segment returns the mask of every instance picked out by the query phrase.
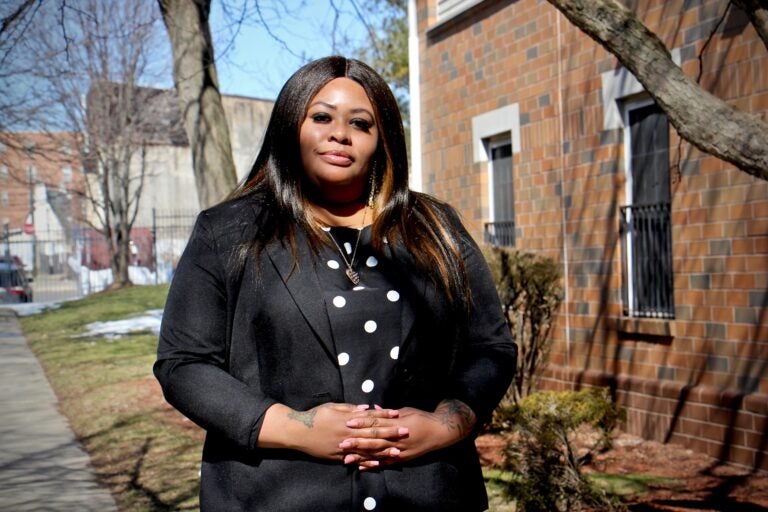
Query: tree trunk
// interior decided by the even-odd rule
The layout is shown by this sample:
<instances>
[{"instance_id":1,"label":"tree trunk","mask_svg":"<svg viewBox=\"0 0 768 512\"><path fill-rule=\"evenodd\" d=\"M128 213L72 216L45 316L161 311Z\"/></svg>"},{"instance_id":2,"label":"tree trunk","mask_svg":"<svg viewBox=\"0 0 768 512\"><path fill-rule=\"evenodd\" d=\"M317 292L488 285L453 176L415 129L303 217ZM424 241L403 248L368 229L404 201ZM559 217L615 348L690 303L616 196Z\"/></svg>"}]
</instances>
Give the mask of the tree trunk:
<instances>
[{"instance_id":1,"label":"tree trunk","mask_svg":"<svg viewBox=\"0 0 768 512\"><path fill-rule=\"evenodd\" d=\"M235 188L237 180L228 127L219 91L212 43L208 21L211 0L158 0L171 43L173 56L173 74L187 135L191 148L199 203L202 208L208 207L220 201Z\"/></svg>"},{"instance_id":2,"label":"tree trunk","mask_svg":"<svg viewBox=\"0 0 768 512\"><path fill-rule=\"evenodd\" d=\"M731 163L746 173L768 181L768 124L755 115L737 110L703 89L674 63L667 48L657 36L641 23L635 15L616 0L546 0L559 10L576 26L617 57L622 64L632 72L667 115L681 137L703 151Z\"/></svg>"}]
</instances>

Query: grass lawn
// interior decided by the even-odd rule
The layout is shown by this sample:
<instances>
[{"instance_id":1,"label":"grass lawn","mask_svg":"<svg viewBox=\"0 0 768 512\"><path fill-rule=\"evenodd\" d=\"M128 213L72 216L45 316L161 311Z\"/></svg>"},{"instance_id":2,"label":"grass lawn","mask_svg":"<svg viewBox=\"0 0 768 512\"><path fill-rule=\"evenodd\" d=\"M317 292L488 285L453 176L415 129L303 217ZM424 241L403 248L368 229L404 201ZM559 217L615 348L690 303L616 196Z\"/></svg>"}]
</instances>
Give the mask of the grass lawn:
<instances>
[{"instance_id":1,"label":"grass lawn","mask_svg":"<svg viewBox=\"0 0 768 512\"><path fill-rule=\"evenodd\" d=\"M110 340L100 337L82 337L89 322L125 319L150 309L162 309L168 286L142 286L113 292L96 294L81 300L63 303L59 309L21 318L22 326L32 349L40 360L60 402L60 407L90 456L97 475L111 489L121 511L198 510L198 476L202 433L163 402L151 369L155 358L157 339L152 333L133 334Z\"/></svg>"},{"instance_id":2,"label":"grass lawn","mask_svg":"<svg viewBox=\"0 0 768 512\"><path fill-rule=\"evenodd\" d=\"M81 300L63 303L59 309L21 318L22 326L32 349L40 360L59 399L61 409L90 456L97 475L109 488L115 497L121 512L188 510L198 510L199 474L203 432L164 402L157 383L152 374L157 342L156 336L150 333L131 334L114 339L84 336L87 324L98 321L118 320L142 314L147 310L163 308L168 286L142 286L93 295ZM502 495L506 475L496 470L485 470L491 512L513 512L516 508ZM628 476L594 475L595 479L616 494L642 493L646 483Z\"/></svg>"}]
</instances>

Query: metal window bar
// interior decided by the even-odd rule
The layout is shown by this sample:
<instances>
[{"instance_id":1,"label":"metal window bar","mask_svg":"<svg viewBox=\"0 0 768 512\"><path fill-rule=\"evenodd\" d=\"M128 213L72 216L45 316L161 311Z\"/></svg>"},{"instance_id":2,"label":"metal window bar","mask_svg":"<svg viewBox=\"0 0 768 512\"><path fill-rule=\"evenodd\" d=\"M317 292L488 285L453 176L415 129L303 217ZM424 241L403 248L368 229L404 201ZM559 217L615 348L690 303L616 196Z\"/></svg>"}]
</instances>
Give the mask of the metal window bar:
<instances>
[{"instance_id":1,"label":"metal window bar","mask_svg":"<svg viewBox=\"0 0 768 512\"><path fill-rule=\"evenodd\" d=\"M674 302L670 203L657 203L655 204L624 206L620 208L620 229L622 245L622 266L624 314L633 317L660 318L674 318Z\"/></svg>"},{"instance_id":2,"label":"metal window bar","mask_svg":"<svg viewBox=\"0 0 768 512\"><path fill-rule=\"evenodd\" d=\"M499 222L490 222L484 224L484 239L485 243L495 246L510 247L515 247L515 221L501 221Z\"/></svg>"}]
</instances>

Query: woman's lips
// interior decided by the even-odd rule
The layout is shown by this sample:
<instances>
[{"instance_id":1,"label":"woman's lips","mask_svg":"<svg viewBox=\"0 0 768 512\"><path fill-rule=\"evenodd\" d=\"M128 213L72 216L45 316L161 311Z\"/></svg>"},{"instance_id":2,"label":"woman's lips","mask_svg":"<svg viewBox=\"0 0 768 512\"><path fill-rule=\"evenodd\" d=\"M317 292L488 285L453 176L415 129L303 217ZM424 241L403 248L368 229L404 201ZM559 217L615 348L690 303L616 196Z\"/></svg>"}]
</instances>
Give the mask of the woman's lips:
<instances>
[{"instance_id":1,"label":"woman's lips","mask_svg":"<svg viewBox=\"0 0 768 512\"><path fill-rule=\"evenodd\" d=\"M331 151L331 152L320 153L320 158L326 162L333 165L342 166L348 166L353 163L353 159L347 154L343 152L337 152Z\"/></svg>"}]
</instances>

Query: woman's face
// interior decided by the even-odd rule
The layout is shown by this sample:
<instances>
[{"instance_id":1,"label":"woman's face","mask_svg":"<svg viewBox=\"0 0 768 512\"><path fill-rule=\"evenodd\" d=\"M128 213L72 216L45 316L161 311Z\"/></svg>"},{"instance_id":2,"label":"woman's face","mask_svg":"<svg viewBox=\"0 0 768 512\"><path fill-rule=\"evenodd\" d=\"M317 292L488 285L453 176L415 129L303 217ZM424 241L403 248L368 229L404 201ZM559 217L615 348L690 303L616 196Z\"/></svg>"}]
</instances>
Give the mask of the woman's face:
<instances>
[{"instance_id":1,"label":"woman's face","mask_svg":"<svg viewBox=\"0 0 768 512\"><path fill-rule=\"evenodd\" d=\"M345 78L336 78L321 88L310 102L304 119L300 128L299 139L301 158L306 177L319 193L321 199L329 203L342 204L360 200L366 188L369 167L378 143L378 131L373 107L363 87L353 80Z\"/></svg>"}]
</instances>

